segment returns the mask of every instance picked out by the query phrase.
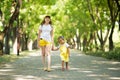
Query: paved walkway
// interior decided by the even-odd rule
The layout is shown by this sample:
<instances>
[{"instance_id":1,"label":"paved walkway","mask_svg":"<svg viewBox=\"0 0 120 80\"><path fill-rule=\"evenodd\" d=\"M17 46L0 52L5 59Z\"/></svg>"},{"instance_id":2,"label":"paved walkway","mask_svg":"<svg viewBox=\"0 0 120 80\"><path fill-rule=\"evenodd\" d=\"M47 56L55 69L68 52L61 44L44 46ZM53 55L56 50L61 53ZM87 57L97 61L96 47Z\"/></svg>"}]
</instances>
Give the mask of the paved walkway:
<instances>
[{"instance_id":1,"label":"paved walkway","mask_svg":"<svg viewBox=\"0 0 120 80\"><path fill-rule=\"evenodd\" d=\"M42 70L41 59L41 57L39 51L32 52L29 56L22 58L19 59L14 62L3 65L5 66L0 67L0 80L120 80L120 62L112 61L107 60L103 58L90 56L82 54L78 51L71 50L70 65L70 70L68 71L61 71L61 63L59 55L59 52L57 51L52 52L52 71L50 72L46 72Z\"/></svg>"}]
</instances>

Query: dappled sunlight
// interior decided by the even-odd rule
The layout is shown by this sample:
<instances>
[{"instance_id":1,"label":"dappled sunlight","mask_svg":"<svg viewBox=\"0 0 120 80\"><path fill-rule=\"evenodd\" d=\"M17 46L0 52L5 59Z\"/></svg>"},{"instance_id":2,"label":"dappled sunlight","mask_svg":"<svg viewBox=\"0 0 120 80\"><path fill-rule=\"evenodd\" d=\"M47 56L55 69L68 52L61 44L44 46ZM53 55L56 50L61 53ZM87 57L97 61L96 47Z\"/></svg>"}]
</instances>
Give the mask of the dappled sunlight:
<instances>
[{"instance_id":1,"label":"dappled sunlight","mask_svg":"<svg viewBox=\"0 0 120 80\"><path fill-rule=\"evenodd\" d=\"M108 75L103 74L105 75L95 74L90 74L86 76L95 77L108 77Z\"/></svg>"},{"instance_id":2,"label":"dappled sunlight","mask_svg":"<svg viewBox=\"0 0 120 80\"><path fill-rule=\"evenodd\" d=\"M120 68L108 68L108 70L115 70L120 71Z\"/></svg>"},{"instance_id":3,"label":"dappled sunlight","mask_svg":"<svg viewBox=\"0 0 120 80\"><path fill-rule=\"evenodd\" d=\"M60 78L60 76L59 75L55 75L51 74L52 75L48 75L48 77L53 78Z\"/></svg>"},{"instance_id":4,"label":"dappled sunlight","mask_svg":"<svg viewBox=\"0 0 120 80\"><path fill-rule=\"evenodd\" d=\"M9 64L5 64L4 67L5 68L0 68L0 74L3 74L5 72L9 72L14 70L14 67L13 66Z\"/></svg>"},{"instance_id":5,"label":"dappled sunlight","mask_svg":"<svg viewBox=\"0 0 120 80\"><path fill-rule=\"evenodd\" d=\"M35 79L40 80L44 80L42 78L33 76L31 75L13 75L14 79L17 80L37 80Z\"/></svg>"},{"instance_id":6,"label":"dappled sunlight","mask_svg":"<svg viewBox=\"0 0 120 80\"><path fill-rule=\"evenodd\" d=\"M120 66L120 62L108 61L103 61L93 60L95 61L91 61L96 64L96 63L99 64L113 64L114 65L119 64Z\"/></svg>"},{"instance_id":7,"label":"dappled sunlight","mask_svg":"<svg viewBox=\"0 0 120 80\"><path fill-rule=\"evenodd\" d=\"M59 64L55 64L57 65L54 65L51 67L56 69L57 68L61 68L61 65Z\"/></svg>"},{"instance_id":8,"label":"dappled sunlight","mask_svg":"<svg viewBox=\"0 0 120 80\"><path fill-rule=\"evenodd\" d=\"M3 72L13 71L13 69L2 69L1 68L0 73Z\"/></svg>"},{"instance_id":9,"label":"dappled sunlight","mask_svg":"<svg viewBox=\"0 0 120 80\"><path fill-rule=\"evenodd\" d=\"M82 71L81 70L77 72L89 73L92 73L92 71L87 71L89 70L84 71L86 70Z\"/></svg>"},{"instance_id":10,"label":"dappled sunlight","mask_svg":"<svg viewBox=\"0 0 120 80\"><path fill-rule=\"evenodd\" d=\"M108 79L113 80L120 80L120 77L111 77Z\"/></svg>"},{"instance_id":11,"label":"dappled sunlight","mask_svg":"<svg viewBox=\"0 0 120 80\"><path fill-rule=\"evenodd\" d=\"M70 68L70 70L77 70L78 72L79 68Z\"/></svg>"},{"instance_id":12,"label":"dappled sunlight","mask_svg":"<svg viewBox=\"0 0 120 80\"><path fill-rule=\"evenodd\" d=\"M111 62L111 64L119 64L120 66L120 62Z\"/></svg>"},{"instance_id":13,"label":"dappled sunlight","mask_svg":"<svg viewBox=\"0 0 120 80\"><path fill-rule=\"evenodd\" d=\"M56 51L51 53L52 55L52 61L51 72L44 71L43 68L41 61L41 56L39 51L31 51L29 55L24 57L22 57L14 62L10 63L11 64L6 64L1 68L0 69L0 78L4 80L8 79L11 80L54 80L52 79L59 80L63 80L67 79L76 80L120 80L120 67L119 62L111 61L105 60L107 59L99 58L90 56L82 55L84 54L75 53L71 53L71 55L69 65L69 70L62 71L61 68L61 62L59 54L58 53L60 52ZM6 76L8 77L5 77Z\"/></svg>"}]
</instances>

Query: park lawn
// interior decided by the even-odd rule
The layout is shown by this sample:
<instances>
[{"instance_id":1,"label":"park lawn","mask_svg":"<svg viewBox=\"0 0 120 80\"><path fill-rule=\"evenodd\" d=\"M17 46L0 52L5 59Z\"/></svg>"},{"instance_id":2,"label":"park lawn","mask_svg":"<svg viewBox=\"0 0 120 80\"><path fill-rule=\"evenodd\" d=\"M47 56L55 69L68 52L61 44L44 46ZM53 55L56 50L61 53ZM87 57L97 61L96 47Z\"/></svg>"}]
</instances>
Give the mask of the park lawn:
<instances>
[{"instance_id":1,"label":"park lawn","mask_svg":"<svg viewBox=\"0 0 120 80\"><path fill-rule=\"evenodd\" d=\"M19 57L14 54L10 54L12 55L6 55L0 56L0 64L1 64L14 61L15 60Z\"/></svg>"},{"instance_id":2,"label":"park lawn","mask_svg":"<svg viewBox=\"0 0 120 80\"><path fill-rule=\"evenodd\" d=\"M17 55L12 53L9 55L3 54L5 55L0 56L0 65L3 64L14 61L19 58L26 56L31 52L29 51L23 51L23 53L22 51L18 57Z\"/></svg>"}]
</instances>

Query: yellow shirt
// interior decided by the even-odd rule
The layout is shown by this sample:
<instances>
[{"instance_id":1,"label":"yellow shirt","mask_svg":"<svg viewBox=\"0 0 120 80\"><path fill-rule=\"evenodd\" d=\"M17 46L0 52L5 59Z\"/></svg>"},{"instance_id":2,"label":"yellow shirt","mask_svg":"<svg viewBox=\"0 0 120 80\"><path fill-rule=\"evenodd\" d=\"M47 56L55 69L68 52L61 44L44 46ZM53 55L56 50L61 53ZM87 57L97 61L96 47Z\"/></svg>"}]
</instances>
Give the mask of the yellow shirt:
<instances>
[{"instance_id":1,"label":"yellow shirt","mask_svg":"<svg viewBox=\"0 0 120 80\"><path fill-rule=\"evenodd\" d=\"M61 45L59 45L60 53L61 60L67 62L69 61L68 49L66 49L70 46L66 43L65 43Z\"/></svg>"}]
</instances>

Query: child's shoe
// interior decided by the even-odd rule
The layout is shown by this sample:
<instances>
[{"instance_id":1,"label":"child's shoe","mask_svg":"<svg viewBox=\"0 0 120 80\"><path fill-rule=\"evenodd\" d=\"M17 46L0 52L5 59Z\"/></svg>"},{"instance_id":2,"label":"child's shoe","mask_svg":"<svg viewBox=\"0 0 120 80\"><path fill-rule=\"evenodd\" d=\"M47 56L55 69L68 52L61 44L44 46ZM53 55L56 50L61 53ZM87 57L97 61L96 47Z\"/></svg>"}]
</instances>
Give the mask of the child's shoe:
<instances>
[{"instance_id":1,"label":"child's shoe","mask_svg":"<svg viewBox=\"0 0 120 80\"><path fill-rule=\"evenodd\" d=\"M63 71L66 69L62 68L62 72Z\"/></svg>"}]
</instances>

